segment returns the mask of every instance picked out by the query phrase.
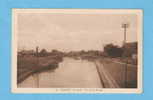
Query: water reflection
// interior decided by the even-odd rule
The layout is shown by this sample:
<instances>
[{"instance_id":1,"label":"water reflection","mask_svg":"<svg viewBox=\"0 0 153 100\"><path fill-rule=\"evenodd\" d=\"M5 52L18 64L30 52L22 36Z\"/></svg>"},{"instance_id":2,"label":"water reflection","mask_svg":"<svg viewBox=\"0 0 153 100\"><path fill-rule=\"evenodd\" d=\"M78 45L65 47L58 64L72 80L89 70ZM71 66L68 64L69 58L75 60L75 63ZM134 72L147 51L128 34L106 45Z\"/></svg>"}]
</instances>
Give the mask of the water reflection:
<instances>
[{"instance_id":1,"label":"water reflection","mask_svg":"<svg viewBox=\"0 0 153 100\"><path fill-rule=\"evenodd\" d=\"M38 87L41 88L100 88L102 87L101 84L97 71L97 70L94 63L84 60L68 58L68 57L63 59L63 62L60 63L58 68L54 70L55 71L50 70L43 72L32 75L23 81L22 83L18 84L18 87L38 88Z\"/></svg>"}]
</instances>

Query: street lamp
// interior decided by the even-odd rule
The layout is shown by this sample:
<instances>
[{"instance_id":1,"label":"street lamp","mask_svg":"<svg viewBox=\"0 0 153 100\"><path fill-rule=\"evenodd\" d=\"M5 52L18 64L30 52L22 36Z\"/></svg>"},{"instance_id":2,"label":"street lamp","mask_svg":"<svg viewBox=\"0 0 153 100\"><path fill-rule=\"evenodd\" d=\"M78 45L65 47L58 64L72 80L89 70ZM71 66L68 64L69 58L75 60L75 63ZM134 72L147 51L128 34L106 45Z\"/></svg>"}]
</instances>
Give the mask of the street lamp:
<instances>
[{"instance_id":1,"label":"street lamp","mask_svg":"<svg viewBox=\"0 0 153 100\"><path fill-rule=\"evenodd\" d=\"M129 28L129 24L128 23L124 23L123 22L122 27L124 30L124 34L123 47L124 49L123 50L127 49L125 48L126 40L126 35L127 31L126 33L128 26ZM125 76L124 74L125 78L124 83L126 89L127 85L127 59L125 62Z\"/></svg>"},{"instance_id":2,"label":"street lamp","mask_svg":"<svg viewBox=\"0 0 153 100\"><path fill-rule=\"evenodd\" d=\"M123 46L125 45L126 41L126 30L129 26L129 24L128 23L124 23L123 22L122 27L124 30L124 35Z\"/></svg>"}]
</instances>

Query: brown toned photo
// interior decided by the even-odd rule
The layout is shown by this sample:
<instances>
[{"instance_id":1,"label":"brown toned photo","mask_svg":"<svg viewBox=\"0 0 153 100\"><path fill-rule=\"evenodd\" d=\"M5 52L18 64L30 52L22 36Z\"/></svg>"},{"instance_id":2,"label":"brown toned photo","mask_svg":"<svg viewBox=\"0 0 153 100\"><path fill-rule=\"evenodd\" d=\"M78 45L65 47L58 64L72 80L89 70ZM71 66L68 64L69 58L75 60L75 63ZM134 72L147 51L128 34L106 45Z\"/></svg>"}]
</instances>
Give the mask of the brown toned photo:
<instances>
[{"instance_id":1,"label":"brown toned photo","mask_svg":"<svg viewBox=\"0 0 153 100\"><path fill-rule=\"evenodd\" d=\"M142 10L122 9L124 10L118 9L111 10L103 9L13 9L12 26L13 31L12 36L12 43L13 47L12 54L12 91L20 93L138 93L142 92Z\"/></svg>"}]
</instances>

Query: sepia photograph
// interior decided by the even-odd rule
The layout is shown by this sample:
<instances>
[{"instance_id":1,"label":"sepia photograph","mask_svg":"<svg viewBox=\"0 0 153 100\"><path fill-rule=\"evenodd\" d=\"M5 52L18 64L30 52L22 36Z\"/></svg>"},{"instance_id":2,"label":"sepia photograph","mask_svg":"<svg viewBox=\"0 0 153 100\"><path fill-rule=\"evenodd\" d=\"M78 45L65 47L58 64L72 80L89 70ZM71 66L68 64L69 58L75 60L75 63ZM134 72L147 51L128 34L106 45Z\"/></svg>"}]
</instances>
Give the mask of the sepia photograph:
<instances>
[{"instance_id":1,"label":"sepia photograph","mask_svg":"<svg viewBox=\"0 0 153 100\"><path fill-rule=\"evenodd\" d=\"M138 93L142 92L142 35L142 19L142 10L138 9L12 9L12 91L19 93Z\"/></svg>"}]
</instances>

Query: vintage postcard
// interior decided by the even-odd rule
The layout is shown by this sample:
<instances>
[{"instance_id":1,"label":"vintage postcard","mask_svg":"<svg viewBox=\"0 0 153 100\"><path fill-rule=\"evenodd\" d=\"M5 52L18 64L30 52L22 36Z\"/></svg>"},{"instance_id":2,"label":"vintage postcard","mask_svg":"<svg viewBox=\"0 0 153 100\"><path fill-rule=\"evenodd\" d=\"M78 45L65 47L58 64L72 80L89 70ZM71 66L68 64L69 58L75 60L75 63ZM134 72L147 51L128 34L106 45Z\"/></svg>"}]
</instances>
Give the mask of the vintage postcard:
<instances>
[{"instance_id":1,"label":"vintage postcard","mask_svg":"<svg viewBox=\"0 0 153 100\"><path fill-rule=\"evenodd\" d=\"M142 88L142 73L143 75L142 60L142 46L143 18L143 14L142 10L138 9L12 9L12 92L15 93L141 93L143 89Z\"/></svg>"}]
</instances>

